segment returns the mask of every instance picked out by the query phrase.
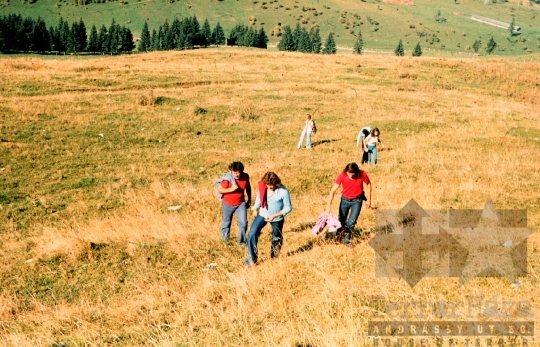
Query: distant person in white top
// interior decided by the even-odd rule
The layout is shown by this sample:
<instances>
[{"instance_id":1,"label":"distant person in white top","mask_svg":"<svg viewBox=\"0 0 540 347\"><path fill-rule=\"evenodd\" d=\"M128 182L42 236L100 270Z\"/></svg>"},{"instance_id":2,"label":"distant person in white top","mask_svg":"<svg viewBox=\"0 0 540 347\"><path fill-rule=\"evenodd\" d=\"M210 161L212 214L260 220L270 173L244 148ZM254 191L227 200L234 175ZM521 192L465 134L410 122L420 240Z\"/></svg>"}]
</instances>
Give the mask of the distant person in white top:
<instances>
[{"instance_id":1,"label":"distant person in white top","mask_svg":"<svg viewBox=\"0 0 540 347\"><path fill-rule=\"evenodd\" d=\"M382 146L382 144L379 138L380 132L378 128L374 128L369 135L365 138L363 142L364 144L364 151L368 153L368 157L367 164L370 165L370 161L373 165L376 165L377 161L377 143L381 143Z\"/></svg>"},{"instance_id":2,"label":"distant person in white top","mask_svg":"<svg viewBox=\"0 0 540 347\"><path fill-rule=\"evenodd\" d=\"M304 138L305 137L306 139L306 148L310 148L312 147L311 136L313 130L314 124L311 115L307 114L306 119L305 125L304 127L297 147L302 149Z\"/></svg>"},{"instance_id":3,"label":"distant person in white top","mask_svg":"<svg viewBox=\"0 0 540 347\"><path fill-rule=\"evenodd\" d=\"M361 142L362 146L362 159L361 164L367 163L368 161L368 152L364 150L365 146L364 145L364 139L371 133L372 129L370 126L365 126L367 127L362 128L359 133L357 137L357 145L358 147Z\"/></svg>"},{"instance_id":4,"label":"distant person in white top","mask_svg":"<svg viewBox=\"0 0 540 347\"><path fill-rule=\"evenodd\" d=\"M357 146L359 146L362 141L362 147L363 145L363 140L371 133L372 129L370 126L365 126L367 127L362 128L359 133L357 137Z\"/></svg>"}]
</instances>

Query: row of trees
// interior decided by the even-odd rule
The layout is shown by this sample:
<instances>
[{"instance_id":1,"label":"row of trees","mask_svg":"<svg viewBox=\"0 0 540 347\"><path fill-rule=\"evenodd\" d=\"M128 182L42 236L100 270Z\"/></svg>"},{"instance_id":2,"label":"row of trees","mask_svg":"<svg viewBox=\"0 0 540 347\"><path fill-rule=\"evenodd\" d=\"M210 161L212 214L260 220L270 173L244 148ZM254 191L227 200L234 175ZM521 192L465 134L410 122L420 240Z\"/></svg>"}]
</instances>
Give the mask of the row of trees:
<instances>
[{"instance_id":1,"label":"row of trees","mask_svg":"<svg viewBox=\"0 0 540 347\"><path fill-rule=\"evenodd\" d=\"M25 18L17 14L11 14L0 18L0 52L46 52L55 51L69 53L81 52L85 51L97 53L109 53L116 54L122 52L128 52L134 49L133 36L129 28L119 26L114 19L108 29L103 25L98 32L97 28L93 25L88 38L86 27L82 18L77 22L69 23L61 18L57 26L47 28L46 23L39 17L35 20L29 17Z\"/></svg>"},{"instance_id":2,"label":"row of trees","mask_svg":"<svg viewBox=\"0 0 540 347\"><path fill-rule=\"evenodd\" d=\"M207 19L201 26L196 16L183 18L182 20L175 18L170 25L167 20L161 25L150 33L147 22L144 23L138 47L138 51L174 50L172 49L191 49L197 46L206 47L210 45L224 45L226 42L225 32L219 23L212 29Z\"/></svg>"},{"instance_id":3,"label":"row of trees","mask_svg":"<svg viewBox=\"0 0 540 347\"><path fill-rule=\"evenodd\" d=\"M305 27L303 29L298 23L296 27L293 31L288 25L283 28L283 34L281 35L281 39L277 46L278 50L283 51L294 51L306 53L311 53L336 54L336 44L332 33L330 32L325 42L324 49L322 46L319 27L317 26L312 27L308 33Z\"/></svg>"},{"instance_id":4,"label":"row of trees","mask_svg":"<svg viewBox=\"0 0 540 347\"><path fill-rule=\"evenodd\" d=\"M498 44L497 44L492 36L484 48L487 53L490 54L494 51ZM394 50L395 56L404 56L404 47L401 39L398 44ZM412 56L421 56L423 52L421 48L420 43L417 43L412 53ZM473 44L472 47L475 52L478 52L481 46L481 42L478 38Z\"/></svg>"},{"instance_id":5,"label":"row of trees","mask_svg":"<svg viewBox=\"0 0 540 347\"><path fill-rule=\"evenodd\" d=\"M227 45L232 46L236 45L239 46L251 47L262 48L266 49L269 40L263 27L260 27L259 31L257 31L251 27L240 25L236 25L231 31L227 40Z\"/></svg>"},{"instance_id":6,"label":"row of trees","mask_svg":"<svg viewBox=\"0 0 540 347\"><path fill-rule=\"evenodd\" d=\"M404 47L401 39L398 44L394 50L394 52L396 56L404 56L405 54ZM423 53L419 42L417 44L412 52L412 56L414 57L418 57L422 55L422 53Z\"/></svg>"}]
</instances>

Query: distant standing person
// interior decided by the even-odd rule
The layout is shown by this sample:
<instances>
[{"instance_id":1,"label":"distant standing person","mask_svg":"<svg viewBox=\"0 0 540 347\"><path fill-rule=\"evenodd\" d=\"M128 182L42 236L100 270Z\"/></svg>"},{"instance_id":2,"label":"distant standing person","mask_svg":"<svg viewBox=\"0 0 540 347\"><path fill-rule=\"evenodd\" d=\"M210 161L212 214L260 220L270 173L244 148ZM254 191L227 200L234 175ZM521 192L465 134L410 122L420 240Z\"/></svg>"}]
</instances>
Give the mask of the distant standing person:
<instances>
[{"instance_id":1,"label":"distant standing person","mask_svg":"<svg viewBox=\"0 0 540 347\"><path fill-rule=\"evenodd\" d=\"M233 213L236 213L238 224L238 243L243 246L247 245L246 235L247 227L247 210L251 204L251 188L249 175L244 172L244 165L240 162L234 161L229 166L229 172L223 175L216 183L217 191L222 203L222 212L221 235L223 241L228 241L230 236L230 230ZM244 200L247 194L247 201Z\"/></svg>"},{"instance_id":2,"label":"distant standing person","mask_svg":"<svg viewBox=\"0 0 540 347\"><path fill-rule=\"evenodd\" d=\"M325 212L330 213L332 201L336 192L340 186L343 188L339 208L339 215L338 219L344 228L345 232L344 244L349 247L352 245L350 241L351 233L357 222L362 206L363 201L367 199L367 208L371 208L372 189L371 182L366 172L359 169L359 166L354 162L346 165L342 172L338 175L332 188L329 195L327 208ZM365 188L369 187L369 201L365 196Z\"/></svg>"},{"instance_id":3,"label":"distant standing person","mask_svg":"<svg viewBox=\"0 0 540 347\"><path fill-rule=\"evenodd\" d=\"M368 159L368 152L366 147L364 144L364 139L371 133L372 129L370 126L365 126L367 127L362 128L359 133L357 137L357 145L358 147L361 142L362 148L362 159L361 164L367 163Z\"/></svg>"},{"instance_id":4,"label":"distant standing person","mask_svg":"<svg viewBox=\"0 0 540 347\"><path fill-rule=\"evenodd\" d=\"M371 132L364 140L364 145L365 145L367 149L368 157L367 163L369 166L370 162L374 165L376 165L377 161L377 143L381 143L382 146L382 144L379 138L380 132L378 128L374 128Z\"/></svg>"},{"instance_id":5,"label":"distant standing person","mask_svg":"<svg viewBox=\"0 0 540 347\"><path fill-rule=\"evenodd\" d=\"M314 122L311 115L307 114L306 117L306 122L301 134L300 140L297 147L302 149L304 138L306 138L306 148L311 148L312 146L311 137L313 130L314 126Z\"/></svg>"},{"instance_id":6,"label":"distant standing person","mask_svg":"<svg viewBox=\"0 0 540 347\"><path fill-rule=\"evenodd\" d=\"M262 230L267 223L270 223L272 231L271 252L271 258L277 257L281 249L283 242L283 233L284 217L291 212L292 208L289 192L286 187L282 185L281 179L273 172L266 172L258 184L258 191L255 203L252 208L254 213L254 219L248 235L248 240L247 257L245 262L246 266L251 266L257 263L258 257L258 241Z\"/></svg>"}]
</instances>

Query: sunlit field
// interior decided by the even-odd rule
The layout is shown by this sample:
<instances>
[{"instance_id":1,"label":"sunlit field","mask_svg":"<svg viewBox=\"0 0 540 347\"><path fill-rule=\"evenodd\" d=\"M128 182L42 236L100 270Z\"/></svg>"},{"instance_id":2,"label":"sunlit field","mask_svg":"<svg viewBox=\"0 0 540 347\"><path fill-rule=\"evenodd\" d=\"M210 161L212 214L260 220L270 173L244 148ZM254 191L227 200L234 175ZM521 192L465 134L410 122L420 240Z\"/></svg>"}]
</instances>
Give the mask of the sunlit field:
<instances>
[{"instance_id":1,"label":"sunlit field","mask_svg":"<svg viewBox=\"0 0 540 347\"><path fill-rule=\"evenodd\" d=\"M441 301L464 302L472 295L495 300L529 300L536 317L539 313L540 238L535 233L528 238L528 270L517 288L506 278L474 278L461 287L458 278L424 278L413 288L397 277L381 278L375 275L375 253L368 243L376 229L376 210L400 209L412 198L427 210L452 209L483 209L489 196L498 210L527 209L528 227L536 231L540 224L540 63L493 59L466 59L339 55L330 56L232 49L210 49L94 58L1 57L0 68L0 344L4 346L134 346L373 346L366 327L376 313L369 300L374 294L392 301ZM255 268L244 268L245 250L234 242L238 228L233 220L231 243L220 240L221 205L214 193L214 183L232 161L242 161L255 184L267 170L276 171L292 195L293 212L285 218L283 254L277 259L270 259L269 227L265 228L259 244L261 261ZM355 141L360 128L367 125L380 128L383 147L377 166L362 166L373 182L373 209L362 209L351 249L323 235L315 238L309 227L323 211L334 180L348 162L361 162L361 152ZM318 129L312 150L296 148L306 115L318 109L314 117ZM336 215L339 199L335 198L331 209ZM528 345L537 345L533 336Z\"/></svg>"}]
</instances>

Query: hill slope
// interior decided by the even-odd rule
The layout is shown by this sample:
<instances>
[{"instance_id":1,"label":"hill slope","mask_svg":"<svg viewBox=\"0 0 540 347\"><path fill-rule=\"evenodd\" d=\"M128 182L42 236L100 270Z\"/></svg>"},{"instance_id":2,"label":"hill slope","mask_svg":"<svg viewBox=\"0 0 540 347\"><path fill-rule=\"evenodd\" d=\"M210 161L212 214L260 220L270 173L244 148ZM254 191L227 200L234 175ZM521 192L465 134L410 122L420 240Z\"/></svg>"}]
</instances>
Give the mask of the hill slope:
<instances>
[{"instance_id":1,"label":"hill slope","mask_svg":"<svg viewBox=\"0 0 540 347\"><path fill-rule=\"evenodd\" d=\"M414 6L409 6L382 2L378 0L355 1L331 0L280 0L270 1L250 0L200 1L180 1L168 3L163 0L149 0L105 3L80 6L74 5L69 1L38 0L32 4L12 1L2 7L0 14L20 13L26 16L43 17L49 25L56 25L60 15L71 22L83 18L89 30L92 24L99 26L108 25L113 17L119 24L126 23L137 36L141 31L144 21L148 21L151 30L156 29L167 17L169 21L176 17L196 15L201 20L208 18L212 26L219 22L228 30L237 23L248 25L250 18L256 18L255 26L264 25L269 35L279 23L294 26L298 21L308 27L315 24L320 26L323 39L331 31L335 32L338 45L352 47L356 35L361 29L367 48L372 48L392 50L402 38L406 49L411 50L418 41L426 48L454 51L465 51L478 38L485 45L492 35L499 45L495 54L521 54L540 51L539 5L519 5L515 2L490 3L486 5L481 1L463 0L454 2L438 0L416 0ZM470 20L473 13L510 23L513 17L522 30L522 35L509 39L509 31ZM438 11L446 21L435 21ZM277 43L277 38L273 38L272 42Z\"/></svg>"},{"instance_id":2,"label":"hill slope","mask_svg":"<svg viewBox=\"0 0 540 347\"><path fill-rule=\"evenodd\" d=\"M529 238L529 273L521 279L522 288L513 288L506 278L476 278L460 288L458 278L423 278L413 289L396 277L376 277L374 252L366 242L375 226L375 210L362 210L352 250L323 236L315 238L307 226L320 215L333 182L346 163L361 160L355 136L364 125L379 126L385 150L380 152L378 165L364 167L373 183L373 204L380 209L399 209L413 197L425 209L482 209L489 195L498 209L528 209L528 227L540 228L540 173L538 162L540 155L540 63L499 59L454 59L339 55L335 56L214 48L203 51L163 52L88 59L84 57L1 57L0 147L0 346L265 346L374 346L367 337L367 322L375 316L370 296L381 296L393 302L466 302L471 294L499 302L528 300L538 316L540 257L538 232ZM233 160L241 160L255 183L268 169L277 172L290 191L294 211L286 217L282 255L270 260L268 226L260 239L260 264L251 270L244 267L245 249L232 242L225 244L219 239L220 205L212 190L215 181ZM307 113L319 108L313 150L295 148ZM452 320L470 320L467 310L461 307ZM429 322L441 317L425 310ZM443 260L428 251L425 259Z\"/></svg>"}]
</instances>

